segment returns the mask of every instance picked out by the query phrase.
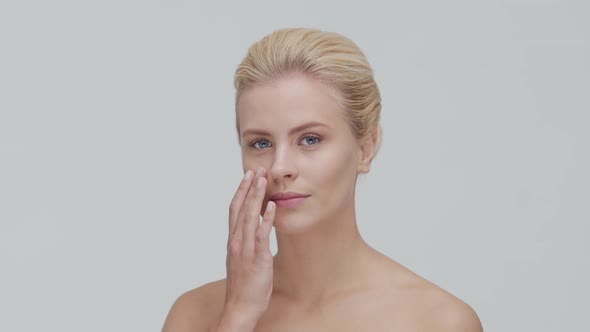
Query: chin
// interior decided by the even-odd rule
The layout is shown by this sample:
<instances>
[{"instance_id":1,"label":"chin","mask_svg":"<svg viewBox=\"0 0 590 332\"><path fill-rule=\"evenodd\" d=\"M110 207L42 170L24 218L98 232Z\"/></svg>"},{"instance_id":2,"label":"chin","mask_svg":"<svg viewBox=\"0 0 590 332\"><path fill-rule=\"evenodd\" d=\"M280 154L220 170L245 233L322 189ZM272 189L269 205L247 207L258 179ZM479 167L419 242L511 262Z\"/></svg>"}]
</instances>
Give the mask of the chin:
<instances>
[{"instance_id":1,"label":"chin","mask_svg":"<svg viewBox=\"0 0 590 332\"><path fill-rule=\"evenodd\" d=\"M282 213L277 211L273 225L277 233L284 235L295 234L299 234L308 232L318 226L319 221L317 216L313 216L308 213Z\"/></svg>"}]
</instances>

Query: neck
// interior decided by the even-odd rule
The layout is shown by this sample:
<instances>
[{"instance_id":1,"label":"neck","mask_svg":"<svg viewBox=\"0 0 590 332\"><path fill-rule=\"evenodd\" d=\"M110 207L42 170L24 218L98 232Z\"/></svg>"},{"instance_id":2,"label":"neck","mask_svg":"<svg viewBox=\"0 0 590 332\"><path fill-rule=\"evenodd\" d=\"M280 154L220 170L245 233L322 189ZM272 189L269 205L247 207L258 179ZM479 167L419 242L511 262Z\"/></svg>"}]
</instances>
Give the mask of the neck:
<instances>
[{"instance_id":1,"label":"neck","mask_svg":"<svg viewBox=\"0 0 590 332\"><path fill-rule=\"evenodd\" d=\"M276 232L278 252L274 257L274 281L273 292L295 301L308 303L320 301L338 293L351 289L366 279L361 273L367 270L362 267L368 263L368 257L372 250L362 238L357 226L353 203L351 209L346 209L330 220L319 222L317 227L304 233L284 235Z\"/></svg>"}]
</instances>

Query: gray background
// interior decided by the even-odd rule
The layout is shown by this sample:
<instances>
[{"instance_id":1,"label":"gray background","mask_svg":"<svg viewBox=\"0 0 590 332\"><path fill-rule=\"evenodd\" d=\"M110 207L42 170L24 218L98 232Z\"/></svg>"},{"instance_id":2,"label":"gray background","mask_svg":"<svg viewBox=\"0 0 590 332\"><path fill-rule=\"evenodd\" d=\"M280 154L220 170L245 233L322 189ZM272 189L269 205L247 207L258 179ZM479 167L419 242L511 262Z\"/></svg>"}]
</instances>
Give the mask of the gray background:
<instances>
[{"instance_id":1,"label":"gray background","mask_svg":"<svg viewBox=\"0 0 590 332\"><path fill-rule=\"evenodd\" d=\"M362 234L371 245L469 303L478 312L486 331L587 331L590 270L588 256L590 164L588 122L590 79L590 7L587 1L292 1L288 2L110 1L0 1L0 331L159 331L172 302L184 291L225 276L225 253L228 204L241 177L241 164L234 126L232 74L250 44L277 28L293 26L315 27L348 35L367 53L383 96L384 143L370 174L358 183L358 219Z\"/></svg>"}]
</instances>

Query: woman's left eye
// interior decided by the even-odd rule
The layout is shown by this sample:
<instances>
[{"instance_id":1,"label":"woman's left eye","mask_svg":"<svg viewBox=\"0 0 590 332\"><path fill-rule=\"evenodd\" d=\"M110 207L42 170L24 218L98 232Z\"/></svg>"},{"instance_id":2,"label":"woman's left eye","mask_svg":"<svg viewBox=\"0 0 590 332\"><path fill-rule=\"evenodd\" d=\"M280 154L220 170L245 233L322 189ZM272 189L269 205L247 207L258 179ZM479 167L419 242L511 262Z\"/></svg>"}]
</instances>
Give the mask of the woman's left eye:
<instances>
[{"instance_id":1,"label":"woman's left eye","mask_svg":"<svg viewBox=\"0 0 590 332\"><path fill-rule=\"evenodd\" d=\"M318 137L317 136L307 135L300 141L305 143L303 144L308 146L317 144L318 143L322 140Z\"/></svg>"}]
</instances>

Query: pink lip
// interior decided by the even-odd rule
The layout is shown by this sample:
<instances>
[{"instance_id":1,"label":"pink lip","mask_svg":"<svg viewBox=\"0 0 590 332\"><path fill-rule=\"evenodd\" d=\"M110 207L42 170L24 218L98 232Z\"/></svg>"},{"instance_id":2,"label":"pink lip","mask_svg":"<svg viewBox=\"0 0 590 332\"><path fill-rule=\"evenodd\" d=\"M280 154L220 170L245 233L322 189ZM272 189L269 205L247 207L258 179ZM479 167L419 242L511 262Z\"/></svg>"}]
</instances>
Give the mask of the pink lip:
<instances>
[{"instance_id":1,"label":"pink lip","mask_svg":"<svg viewBox=\"0 0 590 332\"><path fill-rule=\"evenodd\" d=\"M274 201L277 207L282 207L286 208L293 207L300 205L306 198L311 195L306 195L293 192L282 192L280 193L276 193L270 196L268 200Z\"/></svg>"}]
</instances>

